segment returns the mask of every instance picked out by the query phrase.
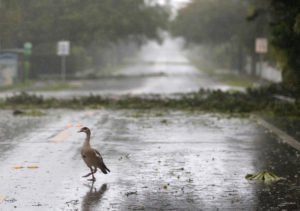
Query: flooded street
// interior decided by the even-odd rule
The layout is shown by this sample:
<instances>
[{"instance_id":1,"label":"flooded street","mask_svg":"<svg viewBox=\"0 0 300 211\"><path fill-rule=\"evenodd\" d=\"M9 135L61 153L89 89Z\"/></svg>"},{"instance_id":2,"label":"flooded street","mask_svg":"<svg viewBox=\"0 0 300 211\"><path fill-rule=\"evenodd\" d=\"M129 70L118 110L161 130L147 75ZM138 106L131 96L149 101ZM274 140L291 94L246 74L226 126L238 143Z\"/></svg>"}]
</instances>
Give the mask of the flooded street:
<instances>
[{"instance_id":1,"label":"flooded street","mask_svg":"<svg viewBox=\"0 0 300 211\"><path fill-rule=\"evenodd\" d=\"M297 161L298 153L285 144L280 144L269 134L250 120L234 118L211 114L168 111L100 110L75 111L63 110L48 111L46 116L33 118L8 115L0 120L12 123L17 120L20 124L24 123L24 129L12 137L5 133L1 138L0 173L0 210L241 210L292 209L299 208L299 185L297 169L299 165ZM92 132L91 144L100 151L111 173L107 175L96 173L97 180L94 184L81 176L89 172L82 160L79 151L85 136L77 132L82 125L88 126ZM272 186L246 180L244 175L267 169L287 179ZM277 151L281 151L279 157Z\"/></svg>"},{"instance_id":2,"label":"flooded street","mask_svg":"<svg viewBox=\"0 0 300 211\"><path fill-rule=\"evenodd\" d=\"M91 110L45 110L46 115L38 117L22 116L14 116L12 110L1 110L0 121L1 128L0 143L0 210L75 210L234 210L264 210L299 209L300 186L298 176L299 165L297 161L299 154L288 145L280 144L273 135L268 133L253 121L246 118L231 118L217 114L211 114L183 111L153 110L111 110L107 109ZM60 91L34 91L30 92L48 97L65 98L94 94L111 96L128 94L135 95L159 94L166 95L196 91L200 88L219 89L225 90L233 88L225 86L194 67L184 56L180 40L166 40L161 47L152 41L142 48L137 60L113 75L99 80L81 81L76 89ZM96 173L97 182L93 183L82 177L89 172L80 155L80 149L85 138L83 134L76 132L85 125L92 130L92 145L101 152L106 164L111 171L108 175ZM265 184L246 180L245 176L250 173L255 173L264 170L268 170L285 179L275 184ZM2 97L14 94L11 92L3 92Z\"/></svg>"}]
</instances>

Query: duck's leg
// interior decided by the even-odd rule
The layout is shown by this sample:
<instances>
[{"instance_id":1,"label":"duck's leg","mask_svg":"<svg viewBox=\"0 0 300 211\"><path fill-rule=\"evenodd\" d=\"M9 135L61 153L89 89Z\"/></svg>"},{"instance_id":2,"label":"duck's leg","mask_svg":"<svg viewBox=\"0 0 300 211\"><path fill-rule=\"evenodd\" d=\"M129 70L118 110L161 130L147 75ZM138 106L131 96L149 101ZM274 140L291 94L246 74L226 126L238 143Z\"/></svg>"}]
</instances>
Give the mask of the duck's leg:
<instances>
[{"instance_id":1,"label":"duck's leg","mask_svg":"<svg viewBox=\"0 0 300 211\"><path fill-rule=\"evenodd\" d=\"M95 174L97 172L97 168L95 166L93 173Z\"/></svg>"},{"instance_id":2,"label":"duck's leg","mask_svg":"<svg viewBox=\"0 0 300 211\"><path fill-rule=\"evenodd\" d=\"M81 177L88 177L93 174L97 172L97 168L96 167L93 171L92 168L90 168L91 170L91 172Z\"/></svg>"},{"instance_id":3,"label":"duck's leg","mask_svg":"<svg viewBox=\"0 0 300 211\"><path fill-rule=\"evenodd\" d=\"M94 173L97 172L93 170L91 166L90 168L91 172L90 174L92 175L92 179L89 179L89 180L94 182L95 180L96 182L96 178L94 177Z\"/></svg>"},{"instance_id":4,"label":"duck's leg","mask_svg":"<svg viewBox=\"0 0 300 211\"><path fill-rule=\"evenodd\" d=\"M93 174L91 172L87 174L81 177L87 177Z\"/></svg>"}]
</instances>

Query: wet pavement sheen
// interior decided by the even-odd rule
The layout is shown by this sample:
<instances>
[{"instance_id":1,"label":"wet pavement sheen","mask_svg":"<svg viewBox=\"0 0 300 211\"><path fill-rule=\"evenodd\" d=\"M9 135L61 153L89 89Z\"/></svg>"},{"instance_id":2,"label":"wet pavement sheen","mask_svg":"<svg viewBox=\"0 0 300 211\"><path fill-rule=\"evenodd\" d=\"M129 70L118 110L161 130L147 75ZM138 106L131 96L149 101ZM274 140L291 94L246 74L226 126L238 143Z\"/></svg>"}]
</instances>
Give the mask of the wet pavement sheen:
<instances>
[{"instance_id":1,"label":"wet pavement sheen","mask_svg":"<svg viewBox=\"0 0 300 211\"><path fill-rule=\"evenodd\" d=\"M287 145L279 142L276 137L248 119L201 113L149 110L104 110L46 110L47 115L42 117L13 116L12 111L6 110L0 111L0 211L18 210L22 211L49 210L82 211L95 210L237 210L300 210L299 153ZM212 79L189 63L184 56L180 40L168 40L161 46L151 42L142 48L137 62L120 70L119 75L91 81L83 81L79 89L55 92L34 92L47 97L67 98L92 94L122 95L127 94L168 94L196 91L200 88L219 89L226 90L230 88ZM81 177L89 172L81 158L79 151L85 137L77 132L81 126L89 126L92 131L92 145L100 151L111 173L107 175L96 173L97 182L92 183ZM251 182L245 179L246 174L263 170L268 170L287 179L274 184L265 184L257 182ZM10 92L2 92L0 98L14 94Z\"/></svg>"},{"instance_id":2,"label":"wet pavement sheen","mask_svg":"<svg viewBox=\"0 0 300 211\"><path fill-rule=\"evenodd\" d=\"M218 115L186 112L122 110L88 110L79 112L63 110L48 113L51 118L38 119L29 121L40 121L44 123L24 131L23 135L10 138L1 137L1 142L13 140L11 149L2 149L0 172L0 210L285 210L299 209L300 197L298 153L287 145L281 143L249 119L231 118ZM79 152L84 136L76 132L81 125L89 126L92 131L91 144L100 151L111 173L107 175L96 173L97 180L94 184L81 177L88 172L88 168L84 165ZM264 184L246 180L244 175L262 170L269 170L287 179L274 184ZM7 115L13 122L15 117ZM28 168L33 165L39 168ZM24 168L14 168L20 165Z\"/></svg>"}]
</instances>

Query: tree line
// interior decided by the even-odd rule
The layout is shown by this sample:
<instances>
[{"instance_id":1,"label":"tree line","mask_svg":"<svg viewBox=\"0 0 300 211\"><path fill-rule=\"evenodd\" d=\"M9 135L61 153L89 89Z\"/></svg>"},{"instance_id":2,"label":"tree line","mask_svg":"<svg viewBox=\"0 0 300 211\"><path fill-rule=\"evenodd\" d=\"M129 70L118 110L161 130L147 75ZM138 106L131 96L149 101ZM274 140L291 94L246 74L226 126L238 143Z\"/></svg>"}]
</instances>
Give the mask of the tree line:
<instances>
[{"instance_id":1,"label":"tree line","mask_svg":"<svg viewBox=\"0 0 300 211\"><path fill-rule=\"evenodd\" d=\"M70 40L72 47L73 64L81 60L80 64L75 64L76 68L83 68L87 63L92 64L98 63L101 58L101 54L99 55L99 49L104 50L110 50L116 46L124 46L126 42L142 43L145 38L154 39L159 39L158 32L159 28L166 28L168 15L165 9L155 4L149 4L139 0L80 0L0 0L0 49L17 48L22 48L25 42L31 42L33 45L33 52L32 59L43 56L51 58L55 55L57 42L61 40ZM96 53L100 58L93 58Z\"/></svg>"},{"instance_id":2,"label":"tree line","mask_svg":"<svg viewBox=\"0 0 300 211\"><path fill-rule=\"evenodd\" d=\"M245 67L247 63L251 65L251 72L254 76L257 71L257 65L258 56L255 52L255 39L259 37L266 37L269 41L269 51L264 57L268 62L279 66L282 71L283 83L289 89L300 89L300 59L298 58L300 54L300 1L268 0L248 0L244 1L236 0L205 0L201 1L197 0L193 0L183 8L179 10L177 16L171 25L171 30L174 35L184 37L188 45L199 44L206 46L212 54L212 59L221 66L225 66L230 69L235 69L241 72L245 72Z\"/></svg>"}]
</instances>

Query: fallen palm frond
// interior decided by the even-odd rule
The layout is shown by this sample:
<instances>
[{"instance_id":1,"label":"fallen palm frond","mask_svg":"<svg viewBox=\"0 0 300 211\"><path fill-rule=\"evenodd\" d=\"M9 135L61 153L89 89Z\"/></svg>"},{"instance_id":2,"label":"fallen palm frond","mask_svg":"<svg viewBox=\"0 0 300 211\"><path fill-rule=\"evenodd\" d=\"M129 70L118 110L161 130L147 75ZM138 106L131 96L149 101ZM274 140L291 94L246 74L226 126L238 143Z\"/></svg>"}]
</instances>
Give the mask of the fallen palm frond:
<instances>
[{"instance_id":1,"label":"fallen palm frond","mask_svg":"<svg viewBox=\"0 0 300 211\"><path fill-rule=\"evenodd\" d=\"M247 179L250 180L262 181L266 183L274 182L285 179L282 177L280 177L271 172L267 171L262 171L254 174L248 174L244 177Z\"/></svg>"}]
</instances>

